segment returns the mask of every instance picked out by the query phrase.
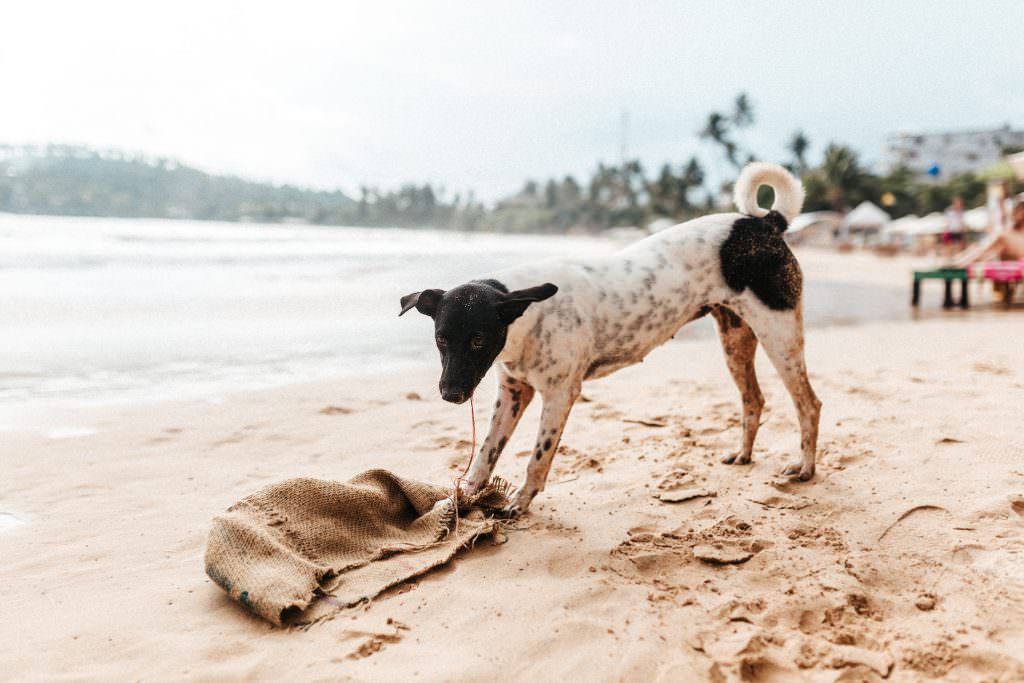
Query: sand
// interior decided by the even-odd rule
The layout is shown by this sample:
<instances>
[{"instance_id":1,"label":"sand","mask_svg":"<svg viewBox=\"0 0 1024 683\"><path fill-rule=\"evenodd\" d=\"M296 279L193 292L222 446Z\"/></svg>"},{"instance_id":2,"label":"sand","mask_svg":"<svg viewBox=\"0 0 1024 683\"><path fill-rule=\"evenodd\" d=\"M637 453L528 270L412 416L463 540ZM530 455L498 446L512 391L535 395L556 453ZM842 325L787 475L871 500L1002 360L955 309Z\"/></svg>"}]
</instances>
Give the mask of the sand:
<instances>
[{"instance_id":1,"label":"sand","mask_svg":"<svg viewBox=\"0 0 1024 683\"><path fill-rule=\"evenodd\" d=\"M762 354L757 362L768 403L752 466L734 467L717 461L739 443L738 397L714 338L667 344L641 365L589 384L568 425L546 492L498 543L486 539L445 567L305 631L276 629L239 609L203 574L202 555L209 518L265 483L296 475L341 479L375 466L427 481L446 482L466 463L469 408L439 401L435 367L240 394L218 401L187 401L54 413L49 428L1 435L0 552L0 679L195 680L813 680L1019 680L1024 677L1024 452L1020 436L1024 406L1024 316L992 310L917 321L810 330L807 345L812 381L824 403L818 474L811 483L789 483L774 476L798 451L798 433L790 400ZM507 449L497 472L514 482L523 475L538 411L534 404ZM494 390L488 377L477 396L482 431Z\"/></svg>"}]
</instances>

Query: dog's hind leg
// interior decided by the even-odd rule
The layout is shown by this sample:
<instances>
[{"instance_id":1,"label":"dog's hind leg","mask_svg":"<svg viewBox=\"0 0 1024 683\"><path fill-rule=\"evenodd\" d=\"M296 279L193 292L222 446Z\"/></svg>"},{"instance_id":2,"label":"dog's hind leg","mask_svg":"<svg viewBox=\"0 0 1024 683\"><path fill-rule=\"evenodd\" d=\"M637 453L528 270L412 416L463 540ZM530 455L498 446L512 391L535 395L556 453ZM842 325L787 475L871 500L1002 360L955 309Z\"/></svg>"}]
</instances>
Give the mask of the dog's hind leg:
<instances>
[{"instance_id":1,"label":"dog's hind leg","mask_svg":"<svg viewBox=\"0 0 1024 683\"><path fill-rule=\"evenodd\" d=\"M772 310L756 301L739 308L743 318L752 328L791 396L797 411L801 432L801 461L785 467L784 474L807 480L814 476L816 451L821 404L809 382L804 355L804 339L801 306L786 310Z\"/></svg>"},{"instance_id":2,"label":"dog's hind leg","mask_svg":"<svg viewBox=\"0 0 1024 683\"><path fill-rule=\"evenodd\" d=\"M533 387L500 371L498 379L498 394L492 415L488 434L472 464L462 489L465 493L474 493L487 484L499 457L535 393Z\"/></svg>"},{"instance_id":3,"label":"dog's hind leg","mask_svg":"<svg viewBox=\"0 0 1024 683\"><path fill-rule=\"evenodd\" d=\"M713 307L711 312L719 328L719 334L728 368L740 392L742 401L742 442L740 450L722 458L722 462L729 464L748 464L751 460L753 445L759 428L764 399L757 380L754 361L758 342L753 330L732 310L723 306Z\"/></svg>"}]
</instances>

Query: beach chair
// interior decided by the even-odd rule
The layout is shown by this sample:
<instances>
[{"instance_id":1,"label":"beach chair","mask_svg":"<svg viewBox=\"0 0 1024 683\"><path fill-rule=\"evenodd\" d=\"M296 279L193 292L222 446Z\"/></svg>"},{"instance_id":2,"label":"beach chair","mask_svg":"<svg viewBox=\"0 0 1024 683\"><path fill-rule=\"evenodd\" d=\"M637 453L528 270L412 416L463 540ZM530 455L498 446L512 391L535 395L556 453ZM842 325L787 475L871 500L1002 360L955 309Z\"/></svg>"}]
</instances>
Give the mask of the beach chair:
<instances>
[{"instance_id":1,"label":"beach chair","mask_svg":"<svg viewBox=\"0 0 1024 683\"><path fill-rule=\"evenodd\" d=\"M915 270L913 274L913 283L912 306L919 307L921 283L923 280L934 279L942 280L944 284L944 295L943 308L950 309L957 305L964 310L969 307L968 287L969 273L967 269L961 268L939 268L930 270ZM952 286L953 281L960 281L960 298L956 304L953 299Z\"/></svg>"},{"instance_id":2,"label":"beach chair","mask_svg":"<svg viewBox=\"0 0 1024 683\"><path fill-rule=\"evenodd\" d=\"M986 279L992 281L994 290L1001 294L1004 305L1008 306L1012 304L1014 293L1017 286L1024 278L1024 260L1019 261L1002 261L976 264L970 268L972 276Z\"/></svg>"}]
</instances>

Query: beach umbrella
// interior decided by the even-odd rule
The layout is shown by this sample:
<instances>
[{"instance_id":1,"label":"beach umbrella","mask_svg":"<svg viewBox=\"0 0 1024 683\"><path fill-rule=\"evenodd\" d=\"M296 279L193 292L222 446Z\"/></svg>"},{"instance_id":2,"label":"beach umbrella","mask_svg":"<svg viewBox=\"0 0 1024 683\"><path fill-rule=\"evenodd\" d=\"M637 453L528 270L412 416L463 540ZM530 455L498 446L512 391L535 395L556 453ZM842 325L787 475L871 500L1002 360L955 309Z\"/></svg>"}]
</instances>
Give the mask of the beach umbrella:
<instances>
[{"instance_id":1,"label":"beach umbrella","mask_svg":"<svg viewBox=\"0 0 1024 683\"><path fill-rule=\"evenodd\" d=\"M911 214L892 221L883 228L882 232L885 234L900 234L905 235L914 234L917 225L921 219L918 215Z\"/></svg>"},{"instance_id":2,"label":"beach umbrella","mask_svg":"<svg viewBox=\"0 0 1024 683\"><path fill-rule=\"evenodd\" d=\"M786 232L795 233L808 229L823 227L829 230L839 227L842 221L842 215L833 211L815 211L801 214L794 218Z\"/></svg>"},{"instance_id":3,"label":"beach umbrella","mask_svg":"<svg viewBox=\"0 0 1024 683\"><path fill-rule=\"evenodd\" d=\"M846 215L843 221L843 226L848 229L859 230L878 230L890 222L891 218L889 214L876 205L869 201L865 200Z\"/></svg>"},{"instance_id":4,"label":"beach umbrella","mask_svg":"<svg viewBox=\"0 0 1024 683\"><path fill-rule=\"evenodd\" d=\"M938 212L933 212L918 220L917 224L915 225L913 234L941 234L947 231L949 227L949 222L945 214Z\"/></svg>"},{"instance_id":5,"label":"beach umbrella","mask_svg":"<svg viewBox=\"0 0 1024 683\"><path fill-rule=\"evenodd\" d=\"M973 231L986 231L989 225L989 213L987 207L981 206L970 210L964 213L964 225L969 229Z\"/></svg>"}]
</instances>

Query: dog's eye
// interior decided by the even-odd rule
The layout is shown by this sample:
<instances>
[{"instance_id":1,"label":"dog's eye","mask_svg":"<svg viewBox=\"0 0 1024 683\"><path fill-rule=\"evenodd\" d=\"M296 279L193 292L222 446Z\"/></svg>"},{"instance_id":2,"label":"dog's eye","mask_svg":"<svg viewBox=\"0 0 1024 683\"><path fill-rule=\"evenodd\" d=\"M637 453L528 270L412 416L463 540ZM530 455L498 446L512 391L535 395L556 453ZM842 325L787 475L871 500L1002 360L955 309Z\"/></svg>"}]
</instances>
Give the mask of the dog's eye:
<instances>
[{"instance_id":1,"label":"dog's eye","mask_svg":"<svg viewBox=\"0 0 1024 683\"><path fill-rule=\"evenodd\" d=\"M439 335L438 334L435 338L435 339L437 346L442 348L446 346L447 342L445 338Z\"/></svg>"},{"instance_id":2,"label":"dog's eye","mask_svg":"<svg viewBox=\"0 0 1024 683\"><path fill-rule=\"evenodd\" d=\"M484 346L484 338L482 334L478 333L472 336L470 340L470 345L471 349L476 350L481 350Z\"/></svg>"}]
</instances>

